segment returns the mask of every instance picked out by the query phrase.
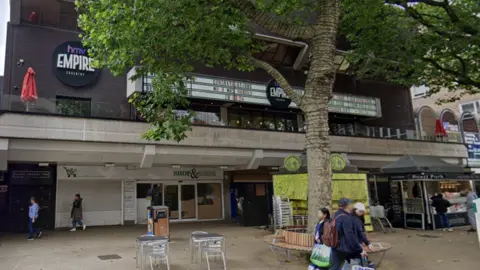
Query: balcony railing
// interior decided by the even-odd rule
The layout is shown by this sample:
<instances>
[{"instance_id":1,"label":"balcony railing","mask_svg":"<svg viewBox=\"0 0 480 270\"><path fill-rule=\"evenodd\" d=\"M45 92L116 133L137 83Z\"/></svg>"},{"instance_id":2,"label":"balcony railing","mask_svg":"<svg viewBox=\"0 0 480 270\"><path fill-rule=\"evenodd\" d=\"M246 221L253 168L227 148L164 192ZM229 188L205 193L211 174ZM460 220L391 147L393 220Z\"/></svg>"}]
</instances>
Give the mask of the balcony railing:
<instances>
[{"instance_id":1,"label":"balcony railing","mask_svg":"<svg viewBox=\"0 0 480 270\"><path fill-rule=\"evenodd\" d=\"M95 102L88 99L64 97L50 98L40 98L34 102L22 102L19 95L3 95L3 110L36 114L48 114L87 118L99 118L117 120L133 120L141 121L135 113L134 108L125 101L125 103ZM416 130L412 129L371 126L359 124L342 124L330 123L330 135L337 136L360 137L405 140L415 140L445 142L457 142L461 143L461 137L457 136L452 136L440 138L433 136L420 136ZM241 129L258 130L284 132L305 132L304 127L296 127L296 122L291 122L285 121L280 124L276 122L266 121L260 122L252 121L250 125L239 126L236 121L222 121L220 112L213 112L197 111L191 119L193 125L206 126L227 127ZM182 110L177 110L177 116L186 115L186 111Z\"/></svg>"},{"instance_id":2,"label":"balcony railing","mask_svg":"<svg viewBox=\"0 0 480 270\"><path fill-rule=\"evenodd\" d=\"M75 31L79 31L77 24L77 20L78 16L73 2L66 1L48 0L37 1L33 0L21 0L21 22L27 24L37 25L63 29Z\"/></svg>"},{"instance_id":3,"label":"balcony railing","mask_svg":"<svg viewBox=\"0 0 480 270\"><path fill-rule=\"evenodd\" d=\"M91 101L90 99L64 97L50 98L43 98L39 97L35 102L22 102L19 95L3 95L3 105L2 109L11 111L42 114L50 114L88 118L99 118L125 120L135 120L134 112L131 105L126 102L123 104L104 102Z\"/></svg>"}]
</instances>

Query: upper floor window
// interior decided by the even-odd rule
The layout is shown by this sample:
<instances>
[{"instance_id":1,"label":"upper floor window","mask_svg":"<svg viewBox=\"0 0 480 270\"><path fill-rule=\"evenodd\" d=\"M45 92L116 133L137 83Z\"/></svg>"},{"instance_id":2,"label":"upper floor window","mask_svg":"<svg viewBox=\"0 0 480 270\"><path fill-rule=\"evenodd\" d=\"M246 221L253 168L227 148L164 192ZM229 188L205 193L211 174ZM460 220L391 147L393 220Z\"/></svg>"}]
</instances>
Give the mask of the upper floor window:
<instances>
[{"instance_id":1,"label":"upper floor window","mask_svg":"<svg viewBox=\"0 0 480 270\"><path fill-rule=\"evenodd\" d=\"M428 91L428 87L424 86L412 86L411 89L412 98L414 99L417 98L424 97L426 96Z\"/></svg>"},{"instance_id":2,"label":"upper floor window","mask_svg":"<svg viewBox=\"0 0 480 270\"><path fill-rule=\"evenodd\" d=\"M228 126L243 128L261 129L283 131L294 132L298 131L297 115L292 113L287 113L264 111L259 111L239 109L228 109Z\"/></svg>"},{"instance_id":3,"label":"upper floor window","mask_svg":"<svg viewBox=\"0 0 480 270\"><path fill-rule=\"evenodd\" d=\"M460 104L459 108L461 113L468 112L472 113L473 114L480 114L480 102L478 101L473 101L471 102Z\"/></svg>"},{"instance_id":4,"label":"upper floor window","mask_svg":"<svg viewBox=\"0 0 480 270\"><path fill-rule=\"evenodd\" d=\"M84 117L91 117L91 99L83 98L70 97L60 96L56 96L56 113L63 115L71 116Z\"/></svg>"}]
</instances>

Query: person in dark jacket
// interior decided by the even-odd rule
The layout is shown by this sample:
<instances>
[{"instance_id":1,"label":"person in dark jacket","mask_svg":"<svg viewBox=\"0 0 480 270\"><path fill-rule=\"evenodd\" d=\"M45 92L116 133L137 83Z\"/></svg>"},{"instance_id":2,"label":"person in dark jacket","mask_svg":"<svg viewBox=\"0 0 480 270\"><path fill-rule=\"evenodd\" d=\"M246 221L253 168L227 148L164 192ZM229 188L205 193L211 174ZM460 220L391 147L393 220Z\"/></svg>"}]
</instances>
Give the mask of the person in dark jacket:
<instances>
[{"instance_id":1,"label":"person in dark jacket","mask_svg":"<svg viewBox=\"0 0 480 270\"><path fill-rule=\"evenodd\" d=\"M83 199L81 198L80 194L76 194L72 205L71 215L72 223L72 227L71 232L76 231L77 224L83 227L83 230L85 230L87 226L83 223L82 216L83 213L82 204Z\"/></svg>"},{"instance_id":2,"label":"person in dark jacket","mask_svg":"<svg viewBox=\"0 0 480 270\"><path fill-rule=\"evenodd\" d=\"M373 251L373 247L367 237L365 227L365 220L364 216L366 211L366 206L362 203L359 202L354 205L353 214L352 212L353 221L358 238L361 244L365 244L370 249L368 250ZM361 251L363 252L351 255L347 258L347 262L351 265L358 265L362 266L362 259L366 259L367 254L363 251L363 247Z\"/></svg>"},{"instance_id":3,"label":"person in dark jacket","mask_svg":"<svg viewBox=\"0 0 480 270\"><path fill-rule=\"evenodd\" d=\"M447 231L452 232L451 226L447 215L448 209L451 205L451 204L448 200L444 199L442 194L437 194L431 198L432 202L432 205L435 209L439 217L440 223L440 225L444 231Z\"/></svg>"},{"instance_id":4,"label":"person in dark jacket","mask_svg":"<svg viewBox=\"0 0 480 270\"><path fill-rule=\"evenodd\" d=\"M323 228L325 223L330 221L330 211L326 208L322 208L318 210L318 213L319 221L316 227L314 238L315 245L316 244L322 244L322 242ZM329 269L327 268L320 268L312 264L311 263L308 269L309 270L320 270Z\"/></svg>"},{"instance_id":5,"label":"person in dark jacket","mask_svg":"<svg viewBox=\"0 0 480 270\"><path fill-rule=\"evenodd\" d=\"M346 198L341 198L338 204L339 210L335 213L334 217L336 224L336 229L338 234L339 246L332 249L332 264L329 270L341 270L347 259L352 256L356 254L361 254L363 250L361 243L358 237L358 234L355 227L352 215L353 207L351 200Z\"/></svg>"}]
</instances>

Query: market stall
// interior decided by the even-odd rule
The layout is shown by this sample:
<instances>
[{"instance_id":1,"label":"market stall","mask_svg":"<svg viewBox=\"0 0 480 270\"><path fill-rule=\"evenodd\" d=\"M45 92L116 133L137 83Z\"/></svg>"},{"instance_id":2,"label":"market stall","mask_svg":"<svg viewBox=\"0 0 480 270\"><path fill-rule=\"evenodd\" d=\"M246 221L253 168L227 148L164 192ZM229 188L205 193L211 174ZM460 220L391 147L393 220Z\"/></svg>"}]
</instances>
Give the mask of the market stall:
<instances>
[{"instance_id":1,"label":"market stall","mask_svg":"<svg viewBox=\"0 0 480 270\"><path fill-rule=\"evenodd\" d=\"M412 156L408 155L401 158L395 162L382 168L382 173L387 175L392 186L398 187L394 198L400 198L400 200L395 200L396 208L400 210L399 213L403 219L404 228L424 229L441 229L439 216L431 205L432 197L440 194L451 203L447 213L452 227L467 226L468 222L465 203L467 198L461 195L463 190L472 189L472 181L479 178L479 176L459 165L453 165L444 161L438 157L424 156Z\"/></svg>"},{"instance_id":2,"label":"market stall","mask_svg":"<svg viewBox=\"0 0 480 270\"><path fill-rule=\"evenodd\" d=\"M299 167L293 170L286 170L282 168L279 173L273 175L274 199L274 205L280 206L283 204L278 200L288 201L288 206L291 210L292 218L282 218L281 209L277 209L279 213L275 219L283 219L285 223L278 223L277 228L286 223L293 226L302 225L306 226L308 205L307 197L308 189L308 175L306 167ZM343 197L349 198L355 202L362 202L367 208L367 212L365 216L365 226L367 231L373 231L370 215L369 204L369 196L367 184L367 174L359 172L357 168L348 164L348 162L341 154L332 154L331 163L332 161L332 208L332 213L338 210L338 200ZM302 222L297 222L300 216Z\"/></svg>"}]
</instances>

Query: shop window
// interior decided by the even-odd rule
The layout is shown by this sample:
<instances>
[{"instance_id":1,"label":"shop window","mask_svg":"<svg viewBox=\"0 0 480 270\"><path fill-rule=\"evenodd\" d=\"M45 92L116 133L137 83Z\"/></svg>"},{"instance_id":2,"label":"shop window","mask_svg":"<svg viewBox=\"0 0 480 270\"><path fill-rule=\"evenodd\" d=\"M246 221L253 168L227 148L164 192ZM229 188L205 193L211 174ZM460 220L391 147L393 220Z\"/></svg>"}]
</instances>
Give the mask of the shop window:
<instances>
[{"instance_id":1,"label":"shop window","mask_svg":"<svg viewBox=\"0 0 480 270\"><path fill-rule=\"evenodd\" d=\"M252 113L253 117L253 123L252 127L256 129L263 129L263 117L261 113L259 112L254 112Z\"/></svg>"},{"instance_id":2,"label":"shop window","mask_svg":"<svg viewBox=\"0 0 480 270\"><path fill-rule=\"evenodd\" d=\"M137 184L137 192L136 190L137 195L137 199L143 199L147 198L149 190L150 190L151 186L151 184Z\"/></svg>"},{"instance_id":3,"label":"shop window","mask_svg":"<svg viewBox=\"0 0 480 270\"><path fill-rule=\"evenodd\" d=\"M80 98L72 97L56 96L56 113L69 116L87 117L91 117L91 99Z\"/></svg>"},{"instance_id":4,"label":"shop window","mask_svg":"<svg viewBox=\"0 0 480 270\"><path fill-rule=\"evenodd\" d=\"M298 127L297 122L295 118L291 118L287 117L285 123L286 131L293 132L294 132L298 131Z\"/></svg>"},{"instance_id":5,"label":"shop window","mask_svg":"<svg viewBox=\"0 0 480 270\"><path fill-rule=\"evenodd\" d=\"M273 115L269 114L265 114L264 116L263 125L264 129L273 130L275 130L275 121Z\"/></svg>"},{"instance_id":6,"label":"shop window","mask_svg":"<svg viewBox=\"0 0 480 270\"><path fill-rule=\"evenodd\" d=\"M286 130L285 119L286 118L280 117L276 117L276 130L280 131L284 131Z\"/></svg>"},{"instance_id":7,"label":"shop window","mask_svg":"<svg viewBox=\"0 0 480 270\"><path fill-rule=\"evenodd\" d=\"M198 219L222 219L222 196L221 192L222 192L220 183L197 183L197 192L198 200L197 198L198 212Z\"/></svg>"}]
</instances>

